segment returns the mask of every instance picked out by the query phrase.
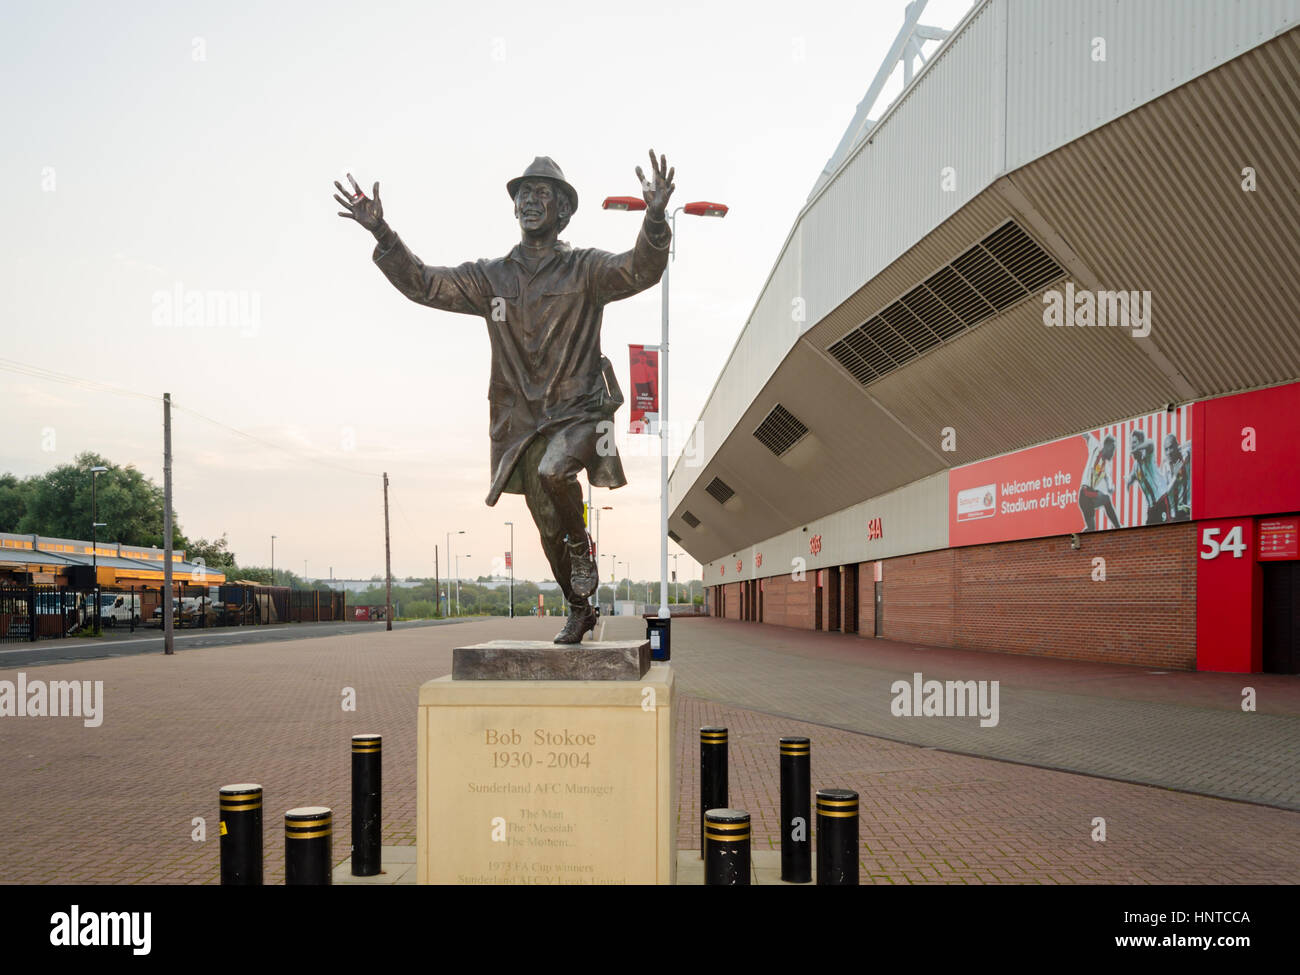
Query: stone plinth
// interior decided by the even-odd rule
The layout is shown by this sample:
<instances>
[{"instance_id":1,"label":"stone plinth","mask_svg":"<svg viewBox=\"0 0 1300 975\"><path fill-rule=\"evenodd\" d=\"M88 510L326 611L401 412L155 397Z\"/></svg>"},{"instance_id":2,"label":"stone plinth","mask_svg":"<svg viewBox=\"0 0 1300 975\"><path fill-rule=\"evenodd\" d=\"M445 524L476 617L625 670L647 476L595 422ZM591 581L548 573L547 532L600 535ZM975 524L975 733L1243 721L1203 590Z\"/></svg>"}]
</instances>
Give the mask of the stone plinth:
<instances>
[{"instance_id":1,"label":"stone plinth","mask_svg":"<svg viewBox=\"0 0 1300 975\"><path fill-rule=\"evenodd\" d=\"M452 679L457 680L552 680L576 681L639 680L648 672L651 660L650 644L644 640L595 642L571 645L542 641L499 640L453 649Z\"/></svg>"},{"instance_id":2,"label":"stone plinth","mask_svg":"<svg viewBox=\"0 0 1300 975\"><path fill-rule=\"evenodd\" d=\"M673 674L670 664L655 662L639 680L454 680L448 676L425 683L419 693L417 799L417 875L420 883L465 884L593 883L671 884L675 879L676 777L673 770Z\"/></svg>"}]
</instances>

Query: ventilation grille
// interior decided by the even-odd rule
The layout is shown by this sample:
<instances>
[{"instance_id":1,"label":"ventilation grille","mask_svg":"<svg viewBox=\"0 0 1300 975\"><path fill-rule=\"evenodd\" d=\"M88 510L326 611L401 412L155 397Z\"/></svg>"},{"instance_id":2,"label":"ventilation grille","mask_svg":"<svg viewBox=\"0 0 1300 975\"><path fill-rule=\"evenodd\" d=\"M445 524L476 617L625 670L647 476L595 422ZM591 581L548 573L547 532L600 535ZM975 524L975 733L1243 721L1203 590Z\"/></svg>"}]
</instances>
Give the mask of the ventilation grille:
<instances>
[{"instance_id":1,"label":"ventilation grille","mask_svg":"<svg viewBox=\"0 0 1300 975\"><path fill-rule=\"evenodd\" d=\"M680 543L681 539L679 535L675 531L671 530L668 533L668 537L676 543Z\"/></svg>"},{"instance_id":2,"label":"ventilation grille","mask_svg":"<svg viewBox=\"0 0 1300 975\"><path fill-rule=\"evenodd\" d=\"M1017 223L1009 221L908 293L829 347L828 352L864 386L877 380L913 358L1002 311L1066 273Z\"/></svg>"},{"instance_id":3,"label":"ventilation grille","mask_svg":"<svg viewBox=\"0 0 1300 975\"><path fill-rule=\"evenodd\" d=\"M752 435L778 457L784 454L809 432L807 427L778 402Z\"/></svg>"},{"instance_id":4,"label":"ventilation grille","mask_svg":"<svg viewBox=\"0 0 1300 975\"><path fill-rule=\"evenodd\" d=\"M688 510L683 512L682 519L689 527L696 528L700 525L700 521L693 513Z\"/></svg>"},{"instance_id":5,"label":"ventilation grille","mask_svg":"<svg viewBox=\"0 0 1300 975\"><path fill-rule=\"evenodd\" d=\"M733 489L719 478L715 477L705 488L706 492L712 496L720 504L724 504L736 494Z\"/></svg>"}]
</instances>

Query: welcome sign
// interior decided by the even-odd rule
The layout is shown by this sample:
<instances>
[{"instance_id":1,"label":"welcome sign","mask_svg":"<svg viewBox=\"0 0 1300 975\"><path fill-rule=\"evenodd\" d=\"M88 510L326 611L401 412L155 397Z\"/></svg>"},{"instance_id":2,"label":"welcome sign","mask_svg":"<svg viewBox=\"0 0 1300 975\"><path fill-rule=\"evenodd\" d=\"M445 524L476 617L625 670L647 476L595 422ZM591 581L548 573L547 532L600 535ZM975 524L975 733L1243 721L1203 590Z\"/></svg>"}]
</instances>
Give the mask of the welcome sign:
<instances>
[{"instance_id":1,"label":"welcome sign","mask_svg":"<svg viewBox=\"0 0 1300 975\"><path fill-rule=\"evenodd\" d=\"M1171 411L1156 412L955 469L949 475L949 545L960 546L1189 520L1191 516L1191 472L1192 406L1186 405Z\"/></svg>"}]
</instances>

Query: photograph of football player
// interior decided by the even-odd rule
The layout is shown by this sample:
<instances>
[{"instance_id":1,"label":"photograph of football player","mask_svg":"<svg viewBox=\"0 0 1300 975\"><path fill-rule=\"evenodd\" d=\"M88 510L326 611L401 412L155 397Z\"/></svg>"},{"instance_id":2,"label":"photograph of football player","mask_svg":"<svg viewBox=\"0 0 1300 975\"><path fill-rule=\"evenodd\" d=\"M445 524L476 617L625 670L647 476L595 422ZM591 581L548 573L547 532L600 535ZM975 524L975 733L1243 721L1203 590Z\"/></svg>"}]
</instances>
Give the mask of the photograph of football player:
<instances>
[{"instance_id":1,"label":"photograph of football player","mask_svg":"<svg viewBox=\"0 0 1300 975\"><path fill-rule=\"evenodd\" d=\"M1191 520L1191 482L1190 478L1191 456L1191 441L1180 442L1175 434L1171 433L1164 438L1164 464L1160 470L1167 489L1155 507L1160 522Z\"/></svg>"},{"instance_id":2,"label":"photograph of football player","mask_svg":"<svg viewBox=\"0 0 1300 975\"><path fill-rule=\"evenodd\" d=\"M1085 531L1097 531L1095 512L1100 506L1108 519L1110 528L1120 527L1120 521L1113 505L1112 498L1114 487L1110 471L1116 448L1115 438L1109 434L1101 441L1089 434L1084 435L1089 448L1088 460L1082 474L1078 502L1085 524Z\"/></svg>"},{"instance_id":3,"label":"photograph of football player","mask_svg":"<svg viewBox=\"0 0 1300 975\"><path fill-rule=\"evenodd\" d=\"M1129 455L1133 465L1123 484L1126 490L1134 483L1138 484L1145 498L1148 510L1145 525L1159 524L1162 520L1157 502L1165 494L1166 484L1157 463L1157 452L1156 443L1147 439L1144 430L1134 428L1130 435Z\"/></svg>"}]
</instances>

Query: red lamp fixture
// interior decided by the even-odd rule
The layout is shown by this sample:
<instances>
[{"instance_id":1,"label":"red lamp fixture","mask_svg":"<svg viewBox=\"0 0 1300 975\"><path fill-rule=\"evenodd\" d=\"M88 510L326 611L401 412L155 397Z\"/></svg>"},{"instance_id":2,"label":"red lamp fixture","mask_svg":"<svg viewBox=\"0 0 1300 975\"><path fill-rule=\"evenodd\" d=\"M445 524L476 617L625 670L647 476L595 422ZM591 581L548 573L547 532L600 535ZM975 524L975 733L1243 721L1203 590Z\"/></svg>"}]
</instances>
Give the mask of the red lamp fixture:
<instances>
[{"instance_id":1,"label":"red lamp fixture","mask_svg":"<svg viewBox=\"0 0 1300 975\"><path fill-rule=\"evenodd\" d=\"M646 203L642 198L629 196L613 196L605 198L601 208L609 210L638 211L646 209Z\"/></svg>"},{"instance_id":2,"label":"red lamp fixture","mask_svg":"<svg viewBox=\"0 0 1300 975\"><path fill-rule=\"evenodd\" d=\"M724 204L704 201L698 201L685 204L682 208L688 215L712 217L725 217L729 210L728 206ZM602 208L608 210L641 211L646 209L646 203L642 198L631 196L613 196L603 199Z\"/></svg>"}]
</instances>

